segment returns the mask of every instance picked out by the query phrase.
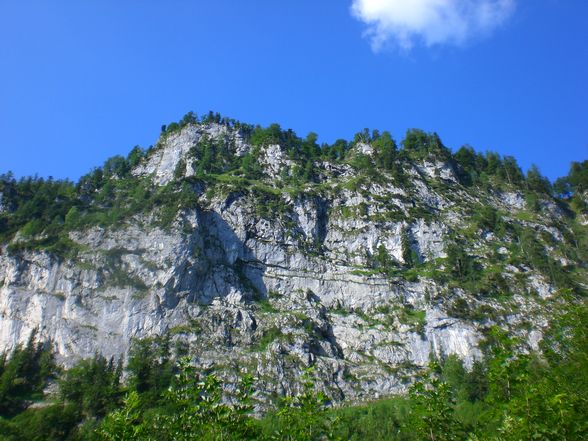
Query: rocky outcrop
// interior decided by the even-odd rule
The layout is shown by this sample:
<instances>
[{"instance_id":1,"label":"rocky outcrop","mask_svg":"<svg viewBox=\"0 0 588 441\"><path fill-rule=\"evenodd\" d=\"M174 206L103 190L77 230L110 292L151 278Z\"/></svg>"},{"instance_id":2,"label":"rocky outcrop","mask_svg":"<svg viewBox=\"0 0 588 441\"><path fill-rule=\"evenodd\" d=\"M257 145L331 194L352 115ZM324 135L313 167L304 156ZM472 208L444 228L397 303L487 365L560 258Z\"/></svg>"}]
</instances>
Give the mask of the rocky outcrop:
<instances>
[{"instance_id":1,"label":"rocky outcrop","mask_svg":"<svg viewBox=\"0 0 588 441\"><path fill-rule=\"evenodd\" d=\"M42 251L11 252L5 244L0 255L0 350L8 350L27 340L33 329L54 345L59 362L67 365L98 352L108 357L124 357L134 339L168 335L187 344L196 363L207 367L214 365L229 375L237 369L250 369L265 389L282 392L295 386L300 369L312 363L321 372L335 397L359 399L403 391L413 374L426 365L432 356L457 355L469 366L482 355L478 346L489 326L497 323L514 330L532 314L541 315L538 298L549 298L554 289L539 275L533 275L520 296L511 298L512 313L473 319L456 312L456 304L463 308L500 311L504 307L491 297L479 298L433 277L425 265L443 264L448 240L468 222L466 201L495 204L496 208L510 211L525 208L520 194L505 194L498 198L473 194L457 183L454 170L446 163L414 164L409 187L402 188L392 181L341 186L337 180L350 176L350 168L329 166L322 169L336 184L319 192L282 192L276 195L279 209L260 215L256 192L242 190L199 192L197 208L180 209L172 225L164 229L152 221L156 213L143 213L114 228L95 227L69 234L78 249L76 259L60 258ZM239 132L217 124L191 125L164 138L132 174L150 179L159 186L194 173L188 160L190 149L204 137L225 140L241 156L250 149ZM291 164L278 144L263 147L260 163L270 180ZM422 264L421 273L408 278L393 270L403 264L403 237L406 233ZM482 256L494 243L480 232L473 253ZM519 327L523 337L535 343L541 330ZM446 194L430 184L432 178L451 188ZM370 145L361 144L360 152L371 155ZM526 291L527 286L540 295L535 298ZM524 314L515 312L524 304Z\"/></svg>"}]
</instances>

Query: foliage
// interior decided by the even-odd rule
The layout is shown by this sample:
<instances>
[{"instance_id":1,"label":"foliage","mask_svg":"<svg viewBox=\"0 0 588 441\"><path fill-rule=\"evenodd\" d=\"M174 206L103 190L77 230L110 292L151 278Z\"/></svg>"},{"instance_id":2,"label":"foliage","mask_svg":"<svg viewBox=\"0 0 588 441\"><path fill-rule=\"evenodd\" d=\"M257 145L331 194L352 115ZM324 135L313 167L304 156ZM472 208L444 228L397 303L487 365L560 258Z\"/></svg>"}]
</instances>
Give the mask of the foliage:
<instances>
[{"instance_id":1,"label":"foliage","mask_svg":"<svg viewBox=\"0 0 588 441\"><path fill-rule=\"evenodd\" d=\"M164 393L166 408L159 414L152 416L142 411L138 394L134 391L127 397L123 408L109 415L103 422L98 431L101 440L121 440L125 439L148 440L153 439L174 441L203 440L239 440L255 438L257 429L249 415L252 410L250 401L252 377L244 377L237 389L234 404L230 405L222 402L222 390L220 381L213 375L201 376L186 358L179 361L179 371L171 388Z\"/></svg>"},{"instance_id":2,"label":"foliage","mask_svg":"<svg viewBox=\"0 0 588 441\"><path fill-rule=\"evenodd\" d=\"M23 178L16 181L12 174L0 175L0 192L2 196L2 203L8 210L0 213L0 241L4 242L11 238L20 228L24 229L23 236L33 237L44 231L50 235L57 236L61 228L65 216L75 203L75 185L69 181L59 181L34 177Z\"/></svg>"},{"instance_id":3,"label":"foliage","mask_svg":"<svg viewBox=\"0 0 588 441\"><path fill-rule=\"evenodd\" d=\"M312 378L313 373L313 369L307 369L303 374L302 378L303 392L297 395L284 397L281 402L278 410L275 415L276 419L276 424L278 428L275 432L275 437L280 440L289 441L308 441L320 439L325 440L334 439L333 430L337 423L336 419L329 415L327 408L328 398L324 393L315 391L316 383Z\"/></svg>"},{"instance_id":4,"label":"foliage","mask_svg":"<svg viewBox=\"0 0 588 441\"><path fill-rule=\"evenodd\" d=\"M171 358L171 351L169 337L161 337L163 338L142 339L134 342L129 353L129 357L127 366L128 376L128 384L130 389L135 391L141 396L141 402L147 405L153 405L162 399L163 392L167 390L171 383L174 375L174 364Z\"/></svg>"},{"instance_id":5,"label":"foliage","mask_svg":"<svg viewBox=\"0 0 588 441\"><path fill-rule=\"evenodd\" d=\"M411 246L411 238L409 229L405 228L402 233L401 240L402 254L402 258L405 266L409 268L413 267L413 266L419 262L418 256Z\"/></svg>"},{"instance_id":6,"label":"foliage","mask_svg":"<svg viewBox=\"0 0 588 441\"><path fill-rule=\"evenodd\" d=\"M499 212L493 207L486 205L484 205L477 210L472 217L474 224L480 229L494 232L499 235L504 235L506 230L506 226Z\"/></svg>"},{"instance_id":7,"label":"foliage","mask_svg":"<svg viewBox=\"0 0 588 441\"><path fill-rule=\"evenodd\" d=\"M397 263L389 253L384 245L380 244L378 247L374 256L375 266L378 270L390 276L393 275L395 270L397 266Z\"/></svg>"},{"instance_id":8,"label":"foliage","mask_svg":"<svg viewBox=\"0 0 588 441\"><path fill-rule=\"evenodd\" d=\"M35 409L28 409L12 419L9 423L13 432L13 438L8 439L23 441L56 441L68 439L73 435L80 420L80 414L76 406L71 404L63 405L58 404ZM2 428L0 422L0 433L2 433Z\"/></svg>"},{"instance_id":9,"label":"foliage","mask_svg":"<svg viewBox=\"0 0 588 441\"><path fill-rule=\"evenodd\" d=\"M446 260L449 273L458 280L465 281L471 281L476 279L479 273L478 272L475 262L472 257L468 255L463 247L455 243L449 243L446 250L447 256Z\"/></svg>"},{"instance_id":10,"label":"foliage","mask_svg":"<svg viewBox=\"0 0 588 441\"><path fill-rule=\"evenodd\" d=\"M588 161L571 163L569 174L552 185L534 165L524 174L514 158L492 152L480 153L466 145L452 155L437 134L411 128L398 146L390 133L364 129L352 139L319 145L315 132L303 137L274 123L267 127L251 126L211 112L200 118L191 111L180 120L162 127L162 141L195 124L221 124L236 131L254 147L245 154L237 154L232 136L213 138L203 136L180 162L170 183L160 186L132 172L162 145L145 150L136 145L126 157L117 155L75 182L34 177L15 179L11 172L0 176L0 242L9 243L8 252L36 249L69 258L82 250L70 237L70 232L95 226L116 227L140 213L152 213L157 225L166 229L176 221L179 210L198 207L200 194L213 195L215 190L243 191L255 199L258 216L287 222L290 214L286 194L320 193L326 190L325 177L338 176L333 170L354 166L358 176L337 183L338 187L363 193L372 183L391 182L408 187L411 165L425 161L443 161L457 171L462 190L474 194L479 188L524 193L528 210L515 214L516 222L489 205L479 206L471 216L470 240L481 231L495 232L497 247L513 242L508 258L490 254L485 259L470 243L458 239L447 245L447 258L423 264L412 246L409 230L402 231L402 267L381 243L372 255L369 274L382 273L391 276L402 274L407 281L430 276L454 289L460 288L474 295L451 300L449 314L484 321L490 313L469 300L481 296L507 297L511 280L503 276L506 263L541 273L562 292L575 293L568 312L556 318L546 333L541 353L521 353L518 343L496 328L488 329L486 358L467 369L454 357L440 359L412 389L410 396L340 409L329 409L326 395L314 391L315 382L307 372L301 394L285 397L272 412L259 422L252 417L252 382L244 377L235 396L225 396L235 385L222 384L216 376L197 372L187 362L176 363L167 338L134 342L128 359L126 383L122 385L122 366L97 354L60 375L59 405L41 401L39 409L29 404L43 399L43 390L56 373L49 344L36 343L34 333L29 342L0 357L0 416L0 431L5 439L91 439L93 435L106 439L321 439L472 439L582 439L587 437L588 389L586 377L577 373L587 371L587 306L574 303L581 291L582 262L588 260L588 232L573 217L587 212ZM563 244L534 230L533 223L546 218L546 200L560 204L563 220L549 220L564 236ZM262 164L263 148L279 143L288 161L276 178ZM403 310L399 319L421 333L425 326L425 311ZM284 336L279 328L270 328L251 349L262 350L273 340ZM364 202L354 210L345 207L347 216L365 216L377 211ZM408 210L408 217L427 218L428 211L420 206ZM144 282L125 279L124 270L109 277L120 284ZM369 143L374 153L359 154L357 143ZM560 263L559 254L579 264ZM437 190L445 188L433 179L429 183ZM185 177L190 168L196 176ZM262 304L268 314L273 309Z\"/></svg>"},{"instance_id":11,"label":"foliage","mask_svg":"<svg viewBox=\"0 0 588 441\"><path fill-rule=\"evenodd\" d=\"M146 440L153 439L147 431L146 425L141 424L141 419L142 415L141 411L139 395L134 390L127 395L121 408L109 413L95 433L97 439L108 441Z\"/></svg>"},{"instance_id":12,"label":"foliage","mask_svg":"<svg viewBox=\"0 0 588 441\"><path fill-rule=\"evenodd\" d=\"M454 399L448 384L438 379L433 372L429 372L424 381L418 381L411 387L410 394L412 401L411 415L407 422L407 428L414 432L417 439L435 441L450 441L462 439L460 435L461 429L459 421L455 418ZM433 371L437 369L438 365L432 364L430 368Z\"/></svg>"},{"instance_id":13,"label":"foliage","mask_svg":"<svg viewBox=\"0 0 588 441\"><path fill-rule=\"evenodd\" d=\"M581 162L572 162L568 175L557 180L554 185L554 192L557 197L570 198L572 208L577 212L588 213L588 160Z\"/></svg>"},{"instance_id":14,"label":"foliage","mask_svg":"<svg viewBox=\"0 0 588 441\"><path fill-rule=\"evenodd\" d=\"M55 366L49 343L36 343L36 331L32 331L26 346L18 345L11 354L4 354L0 356L0 416L12 416L25 409L30 401L40 398L47 381L52 378L55 372Z\"/></svg>"},{"instance_id":15,"label":"foliage","mask_svg":"<svg viewBox=\"0 0 588 441\"><path fill-rule=\"evenodd\" d=\"M82 360L75 366L66 371L59 383L60 395L62 400L75 405L79 412L88 417L102 417L119 406L121 391L121 385L122 363L116 364L113 359L108 360L101 355L95 355L93 359Z\"/></svg>"},{"instance_id":16,"label":"foliage","mask_svg":"<svg viewBox=\"0 0 588 441\"><path fill-rule=\"evenodd\" d=\"M184 357L173 363L175 373L165 388L147 381L140 388L136 379L129 381L129 391L123 403L119 402L115 392L109 412L90 412L81 396L109 396L96 389L111 389L117 376L112 364L99 357L81 363L64 374L60 383L71 382L70 392L61 394L64 403L40 408L29 408L8 419L0 419L0 439L14 440L162 440L304 440L337 439L364 440L395 439L407 441L438 440L459 440L584 439L588 436L588 427L585 416L588 412L588 383L586 376L577 374L588 370L588 303L565 297L561 311L554 314L553 323L545 333L541 353L522 353L518 348L519 342L497 327L490 328L483 346L487 358L466 369L458 358L451 356L431 363L430 367L412 387L407 397L394 397L362 405L330 409L327 396L316 390L318 381L311 370L304 372L301 392L281 398L276 409L259 420L253 417L254 379L244 375L237 385L223 383L213 374L200 373ZM148 367L139 369L136 359L133 372L148 372L140 378L148 378L161 369L169 351L165 341L149 341L134 351L135 357L146 356ZM10 358L5 358L2 364L5 373L8 365L24 357L16 350ZM92 390L92 377L100 385ZM156 399L150 388L155 388L160 396ZM47 372L39 363L35 370ZM42 378L38 373L28 377Z\"/></svg>"},{"instance_id":17,"label":"foliage","mask_svg":"<svg viewBox=\"0 0 588 441\"><path fill-rule=\"evenodd\" d=\"M519 188L525 183L525 177L515 158L508 156L502 157L494 152L487 152L485 155L480 153L475 152L471 146L466 145L460 148L453 157L458 167L458 172L460 180L463 184L468 186L475 185L488 185L491 177L497 185L503 186L507 184L512 187Z\"/></svg>"},{"instance_id":18,"label":"foliage","mask_svg":"<svg viewBox=\"0 0 588 441\"><path fill-rule=\"evenodd\" d=\"M372 440L396 440L403 441L415 439L411 431L405 429L405 423L412 404L410 398L400 396L382 399L356 406L347 406L337 409L332 412L337 419L334 429L335 439L355 441Z\"/></svg>"},{"instance_id":19,"label":"foliage","mask_svg":"<svg viewBox=\"0 0 588 441\"><path fill-rule=\"evenodd\" d=\"M179 162L172 183L158 187L149 179L137 175L133 170L148 160L163 144L147 149L135 146L126 157L118 155L106 160L104 164L79 179L77 183L35 177L16 180L11 173L0 176L0 190L3 209L0 213L0 242L10 242L9 251L14 252L31 249L43 250L69 259L82 250L70 239L70 231L86 229L93 226L116 227L139 213L153 213L160 226L167 228L175 221L180 210L197 206L199 190L204 187L207 194L214 194L217 189L250 190L261 184L292 194L318 189L332 174L330 165L345 164L354 166L362 180L354 189L390 179L397 185L410 186L408 170L414 161L443 161L456 170L462 184L523 191L531 208L539 209L542 201L555 191L557 196L567 197L574 193L571 204L576 211L587 210L585 198L578 196L585 189L586 163L573 163L568 177L559 181L554 191L550 183L534 166L524 175L514 158L490 152L483 154L466 145L453 154L445 147L437 134L415 129L408 130L399 147L389 132L365 129L356 134L352 142L340 139L331 144L318 144L318 135L312 132L301 138L294 131L272 124L267 127L254 126L224 117L212 111L201 117L190 111L179 121L162 126L162 140L191 126L218 124L235 131L253 146L249 152L236 154L234 136L211 137L204 135ZM271 144L279 144L289 161L276 176L270 176L262 164L262 149ZM508 227L499 214L488 207L474 216L479 228L487 228L502 236ZM374 153L361 154L353 148L360 142L369 143ZM406 253L404 260L409 268L417 263L418 255ZM408 216L431 216L419 207L410 211ZM186 170L193 170L196 176L186 177ZM262 205L270 212L275 207Z\"/></svg>"},{"instance_id":20,"label":"foliage","mask_svg":"<svg viewBox=\"0 0 588 441\"><path fill-rule=\"evenodd\" d=\"M541 175L540 171L536 165L532 165L527 174L527 188L533 192L547 194L551 194L552 190L552 186L548 179Z\"/></svg>"},{"instance_id":21,"label":"foliage","mask_svg":"<svg viewBox=\"0 0 588 441\"><path fill-rule=\"evenodd\" d=\"M372 144L374 151L375 163L380 167L386 170L393 170L397 159L397 147L396 143L389 132L385 131L381 134L374 138Z\"/></svg>"},{"instance_id":22,"label":"foliage","mask_svg":"<svg viewBox=\"0 0 588 441\"><path fill-rule=\"evenodd\" d=\"M265 331L262 336L255 344L251 346L251 350L257 352L265 352L269 344L279 338L283 336L282 331L276 327L272 327Z\"/></svg>"},{"instance_id":23,"label":"foliage","mask_svg":"<svg viewBox=\"0 0 588 441\"><path fill-rule=\"evenodd\" d=\"M404 150L408 155L410 157L416 159L433 158L442 161L449 161L452 156L450 150L445 147L441 141L440 137L435 133L428 134L420 129L415 129L408 130L402 143Z\"/></svg>"},{"instance_id":24,"label":"foliage","mask_svg":"<svg viewBox=\"0 0 588 441\"><path fill-rule=\"evenodd\" d=\"M235 401L233 405L229 405L222 402L222 393L221 382L213 375L201 377L187 360L180 360L180 370L173 387L166 395L166 403L172 410L154 421L154 428L160 439L177 440L240 440L253 438L257 430L249 416L253 408L251 404L250 396L252 392L252 377L244 376L236 391Z\"/></svg>"},{"instance_id":25,"label":"foliage","mask_svg":"<svg viewBox=\"0 0 588 441\"><path fill-rule=\"evenodd\" d=\"M572 162L569 173L567 177L567 181L569 184L571 190L578 193L582 193L588 191L588 160L581 162Z\"/></svg>"}]
</instances>

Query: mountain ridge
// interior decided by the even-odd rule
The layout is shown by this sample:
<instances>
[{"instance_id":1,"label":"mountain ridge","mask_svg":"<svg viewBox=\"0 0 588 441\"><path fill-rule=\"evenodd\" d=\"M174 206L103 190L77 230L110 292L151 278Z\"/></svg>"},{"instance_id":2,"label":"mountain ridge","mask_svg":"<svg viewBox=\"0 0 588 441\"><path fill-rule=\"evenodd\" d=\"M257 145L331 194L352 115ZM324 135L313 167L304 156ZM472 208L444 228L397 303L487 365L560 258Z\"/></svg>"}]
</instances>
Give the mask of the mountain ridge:
<instances>
[{"instance_id":1,"label":"mountain ridge","mask_svg":"<svg viewBox=\"0 0 588 441\"><path fill-rule=\"evenodd\" d=\"M552 185L534 169L525 176L512 158L493 154L481 155L466 147L452 154L435 134L409 130L400 150L388 132L360 132L352 142L339 141L330 146L318 146L312 133L304 140L276 125L263 129L210 115L199 121L190 113L179 123L166 126L156 146L146 151L134 148L127 158L115 157L74 184L58 182L38 184L27 213L26 183L2 179L0 282L0 350L11 350L37 328L40 338L53 341L59 361L67 365L98 352L107 356L124 357L134 339L168 336L187 351L199 367L215 366L231 378L243 367L256 373L261 391L278 392L295 388L302 368L315 365L335 399L364 399L403 391L433 357L458 356L469 366L483 355L483 342L493 325L521 338L520 350L536 349L553 306L585 291L585 226L579 191L571 202L553 196Z\"/></svg>"}]
</instances>

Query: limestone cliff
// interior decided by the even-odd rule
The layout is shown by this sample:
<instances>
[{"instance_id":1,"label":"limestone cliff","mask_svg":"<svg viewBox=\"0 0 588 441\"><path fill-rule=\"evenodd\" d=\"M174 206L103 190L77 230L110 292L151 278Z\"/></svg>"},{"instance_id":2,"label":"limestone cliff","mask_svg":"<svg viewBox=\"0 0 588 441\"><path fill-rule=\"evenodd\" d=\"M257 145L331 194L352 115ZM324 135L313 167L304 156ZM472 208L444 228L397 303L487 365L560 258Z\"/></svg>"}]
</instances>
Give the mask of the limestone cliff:
<instances>
[{"instance_id":1,"label":"limestone cliff","mask_svg":"<svg viewBox=\"0 0 588 441\"><path fill-rule=\"evenodd\" d=\"M245 130L225 123L191 123L165 135L132 166L127 182L142 182L152 194L165 187L170 195L188 195L189 203L176 196L143 210L139 209L109 225L95 221L64 231L74 252L61 254L25 244L30 239L19 233L2 246L0 257L0 352L27 340L32 330L53 343L60 362L67 365L98 352L108 357L125 356L133 339L166 335L187 346L196 363L204 367L214 366L228 375L243 369L255 374L263 390L280 392L293 388L302 367L314 364L335 398L361 399L403 391L413 375L434 357L456 354L469 365L482 354L479 344L493 324L522 337L521 350L536 346L548 316L548 305L561 287L547 273L523 258L511 258L521 243L519 231L533 231L550 260L566 265L574 263L560 247L569 235L565 210L548 196L540 197L533 209L521 189L507 185L497 188L464 185L456 161L433 155L396 159L402 179L387 170L361 171L353 162L375 156L370 142L358 142L347 150L348 161L313 160L313 179L292 184L298 162L279 141L253 144ZM199 169L203 142L237 161L251 155L257 169L254 180L236 171L209 173ZM475 264L471 283L452 270L447 249L458 245ZM498 232L478 219L480 210L490 208L504 227ZM93 210L101 209L91 194L79 197ZM114 173L109 179L115 183L122 178Z\"/></svg>"}]
</instances>

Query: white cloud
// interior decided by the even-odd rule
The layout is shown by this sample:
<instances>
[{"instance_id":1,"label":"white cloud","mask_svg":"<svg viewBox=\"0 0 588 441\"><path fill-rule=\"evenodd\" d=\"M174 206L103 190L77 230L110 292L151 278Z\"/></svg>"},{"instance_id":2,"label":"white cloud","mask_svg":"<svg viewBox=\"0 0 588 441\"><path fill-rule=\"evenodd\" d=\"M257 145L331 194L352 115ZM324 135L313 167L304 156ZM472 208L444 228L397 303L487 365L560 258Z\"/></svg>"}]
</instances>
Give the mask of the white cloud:
<instances>
[{"instance_id":1,"label":"white cloud","mask_svg":"<svg viewBox=\"0 0 588 441\"><path fill-rule=\"evenodd\" d=\"M371 39L372 47L376 52L388 43L398 44L402 49L409 49L417 42L421 42L428 46L443 44L463 44L470 38L488 33L501 24L514 12L515 0L354 0L351 9L354 16L368 25L366 35Z\"/></svg>"}]
</instances>

